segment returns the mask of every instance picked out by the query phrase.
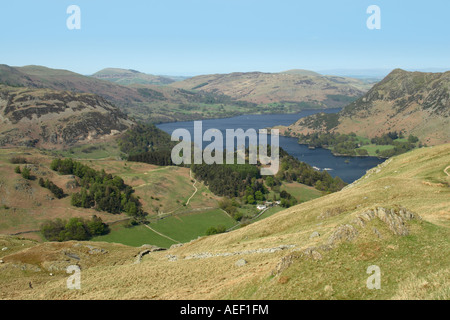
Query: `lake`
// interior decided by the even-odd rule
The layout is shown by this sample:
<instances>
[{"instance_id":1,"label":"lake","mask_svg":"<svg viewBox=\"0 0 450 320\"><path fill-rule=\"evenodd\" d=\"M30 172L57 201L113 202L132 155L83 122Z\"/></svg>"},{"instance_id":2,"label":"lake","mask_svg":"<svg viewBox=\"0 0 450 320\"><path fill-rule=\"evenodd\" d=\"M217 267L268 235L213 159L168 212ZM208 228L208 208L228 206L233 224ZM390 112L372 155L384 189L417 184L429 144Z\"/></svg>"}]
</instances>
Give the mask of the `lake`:
<instances>
[{"instance_id":1,"label":"lake","mask_svg":"<svg viewBox=\"0 0 450 320\"><path fill-rule=\"evenodd\" d=\"M385 160L374 157L338 157L333 155L330 150L319 148L312 150L305 145L298 144L298 139L289 137L280 136L280 147L291 155L304 162L321 170L326 169L333 177L338 176L347 183L351 183L364 175L366 171L376 166ZM225 138L225 129L241 129L246 130L252 128L256 130L279 125L290 125L294 123L299 119L319 112L332 113L340 112L340 109L326 109L320 110L305 110L299 113L293 114L273 114L243 115L229 118L202 120L203 131L214 128L220 130ZM186 122L177 122L158 124L157 127L170 134L176 129L181 128L187 129L193 138L194 121L188 121Z\"/></svg>"}]
</instances>

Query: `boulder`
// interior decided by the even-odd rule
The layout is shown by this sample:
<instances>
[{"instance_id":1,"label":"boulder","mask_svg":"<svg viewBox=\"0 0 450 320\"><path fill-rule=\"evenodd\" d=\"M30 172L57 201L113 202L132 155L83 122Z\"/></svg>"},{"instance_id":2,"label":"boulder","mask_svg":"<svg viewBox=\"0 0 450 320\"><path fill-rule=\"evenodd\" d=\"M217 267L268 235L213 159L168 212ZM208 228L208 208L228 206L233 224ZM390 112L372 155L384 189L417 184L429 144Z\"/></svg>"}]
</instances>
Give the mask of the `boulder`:
<instances>
[{"instance_id":1,"label":"boulder","mask_svg":"<svg viewBox=\"0 0 450 320\"><path fill-rule=\"evenodd\" d=\"M240 267L241 267L247 264L247 261L243 259L238 260L235 264L235 266Z\"/></svg>"}]
</instances>

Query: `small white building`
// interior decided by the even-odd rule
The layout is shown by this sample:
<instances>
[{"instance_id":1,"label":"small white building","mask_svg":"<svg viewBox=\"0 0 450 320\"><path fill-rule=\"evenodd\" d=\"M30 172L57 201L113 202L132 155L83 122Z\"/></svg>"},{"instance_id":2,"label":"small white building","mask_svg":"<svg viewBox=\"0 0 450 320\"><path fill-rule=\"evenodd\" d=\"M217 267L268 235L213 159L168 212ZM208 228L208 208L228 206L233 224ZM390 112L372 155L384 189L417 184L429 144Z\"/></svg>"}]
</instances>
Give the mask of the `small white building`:
<instances>
[{"instance_id":1,"label":"small white building","mask_svg":"<svg viewBox=\"0 0 450 320\"><path fill-rule=\"evenodd\" d=\"M263 210L267 208L266 205L258 205L255 207L259 210Z\"/></svg>"}]
</instances>

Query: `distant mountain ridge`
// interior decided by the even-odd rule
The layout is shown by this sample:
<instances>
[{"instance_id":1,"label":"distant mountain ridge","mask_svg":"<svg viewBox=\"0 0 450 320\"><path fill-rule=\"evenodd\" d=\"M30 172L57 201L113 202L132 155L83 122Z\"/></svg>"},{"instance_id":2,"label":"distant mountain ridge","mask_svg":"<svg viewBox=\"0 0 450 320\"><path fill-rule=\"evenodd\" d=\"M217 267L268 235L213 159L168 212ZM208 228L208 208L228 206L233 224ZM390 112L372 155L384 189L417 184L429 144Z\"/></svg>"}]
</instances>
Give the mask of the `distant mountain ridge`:
<instances>
[{"instance_id":1,"label":"distant mountain ridge","mask_svg":"<svg viewBox=\"0 0 450 320\"><path fill-rule=\"evenodd\" d=\"M433 145L450 142L450 71L443 73L408 72L400 69L396 69L378 83L362 97L349 105L336 115L318 114L301 119L289 127L292 132L301 133L308 133L320 131L327 131L343 133L353 132L371 138L392 131L400 131L417 136L424 144Z\"/></svg>"},{"instance_id":2,"label":"distant mountain ridge","mask_svg":"<svg viewBox=\"0 0 450 320\"><path fill-rule=\"evenodd\" d=\"M0 64L0 84L15 87L39 88L95 94L106 99L134 119L142 121L160 122L183 121L227 117L251 113L292 113L308 108L325 108L342 107L364 94L372 85L356 79L328 76L321 76L306 70L289 70L284 73L238 72L226 75L208 75L185 79L181 77L167 77L147 75L135 70L127 70L110 68L99 72L96 76L86 76L66 70L53 69L41 66L12 67ZM149 84L149 81L167 82L181 80L165 85Z\"/></svg>"},{"instance_id":3,"label":"distant mountain ridge","mask_svg":"<svg viewBox=\"0 0 450 320\"><path fill-rule=\"evenodd\" d=\"M121 85L140 84L167 85L180 80L180 77L175 77L155 75L143 73L135 70L130 69L128 70L116 68L105 68L93 74L92 77L99 79L110 81Z\"/></svg>"},{"instance_id":4,"label":"distant mountain ridge","mask_svg":"<svg viewBox=\"0 0 450 320\"><path fill-rule=\"evenodd\" d=\"M348 98L356 98L361 96L370 89L371 85L359 80L348 78L332 76L323 76L312 71L295 69L279 73L249 72L237 72L226 74L217 74L196 76L182 81L170 84L170 86L187 90L196 90L210 92L216 92L227 95L235 99L259 104L282 103L311 103L309 104L325 107L336 107L343 106L349 102Z\"/></svg>"}]
</instances>

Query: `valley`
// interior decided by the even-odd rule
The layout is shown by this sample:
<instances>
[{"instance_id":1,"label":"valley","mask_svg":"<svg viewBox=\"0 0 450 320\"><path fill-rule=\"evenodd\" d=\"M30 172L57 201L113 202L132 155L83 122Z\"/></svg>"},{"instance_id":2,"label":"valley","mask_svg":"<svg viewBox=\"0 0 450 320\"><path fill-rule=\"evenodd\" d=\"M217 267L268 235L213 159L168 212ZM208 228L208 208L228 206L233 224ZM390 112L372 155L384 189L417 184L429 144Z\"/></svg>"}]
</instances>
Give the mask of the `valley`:
<instances>
[{"instance_id":1,"label":"valley","mask_svg":"<svg viewBox=\"0 0 450 320\"><path fill-rule=\"evenodd\" d=\"M2 260L0 276L3 288L2 298L79 299L300 299L448 299L449 277L448 244L449 212L449 178L445 172L450 154L450 144L418 149L390 159L370 171L362 178L338 192L297 205L258 222L228 233L200 238L164 251L152 249L137 262L135 258L143 249L105 242L89 242L40 243L13 237L2 237ZM65 266L74 262L68 255L76 257L83 270L82 291L65 289ZM367 277L366 270L369 265L378 265L382 271L382 290L367 290L365 283ZM27 288L30 281L34 290Z\"/></svg>"},{"instance_id":2,"label":"valley","mask_svg":"<svg viewBox=\"0 0 450 320\"><path fill-rule=\"evenodd\" d=\"M449 299L449 194L448 93L447 74L421 74L395 70L382 81L375 84L347 78L324 76L303 70L292 70L275 74L254 72L210 75L178 79L142 74L134 70L107 69L93 76L83 76L67 71L34 66L12 67L2 65L0 69L0 209L0 278L2 299L419 299ZM280 171L273 176L260 176L261 165L173 165L170 152L175 143L169 136L175 128L193 129L193 119L204 119L204 129L256 128L279 128L285 136L280 137ZM75 264L83 269L83 290L67 291L65 285L67 266ZM369 291L365 285L368 267L374 264L383 270L383 290ZM407 116L414 120L407 126L401 126Z\"/></svg>"}]
</instances>

